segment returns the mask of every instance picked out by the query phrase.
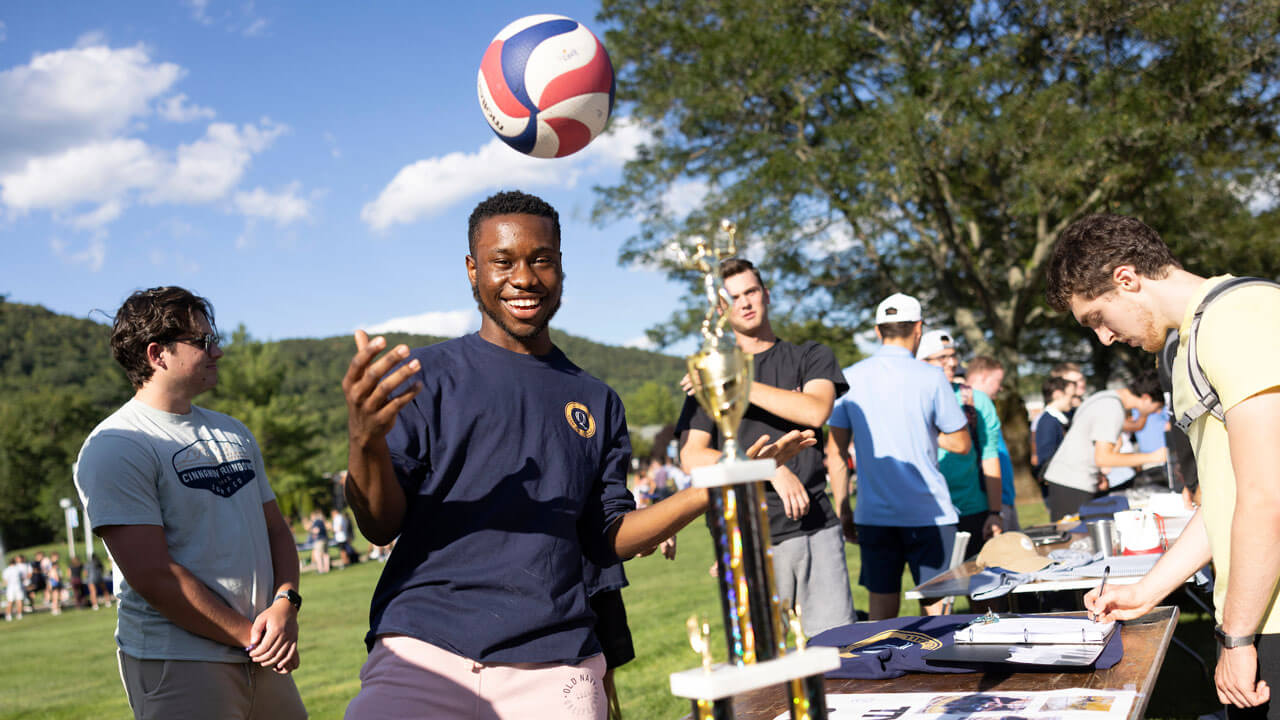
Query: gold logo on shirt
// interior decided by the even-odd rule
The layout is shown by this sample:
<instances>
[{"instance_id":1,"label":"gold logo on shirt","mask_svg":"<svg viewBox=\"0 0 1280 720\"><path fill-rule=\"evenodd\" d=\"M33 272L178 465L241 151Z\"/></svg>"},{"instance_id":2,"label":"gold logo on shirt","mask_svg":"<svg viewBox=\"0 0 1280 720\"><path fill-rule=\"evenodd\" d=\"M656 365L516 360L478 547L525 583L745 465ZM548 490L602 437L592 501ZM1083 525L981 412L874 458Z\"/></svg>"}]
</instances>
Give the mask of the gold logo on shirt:
<instances>
[{"instance_id":1,"label":"gold logo on shirt","mask_svg":"<svg viewBox=\"0 0 1280 720\"><path fill-rule=\"evenodd\" d=\"M590 412L584 405L575 401L565 404L565 417L571 428L581 436L585 438L591 438L596 432L596 422Z\"/></svg>"},{"instance_id":2,"label":"gold logo on shirt","mask_svg":"<svg viewBox=\"0 0 1280 720\"><path fill-rule=\"evenodd\" d=\"M889 649L899 649L904 650L914 645L918 645L924 650L929 651L939 649L942 645L941 641L927 634L905 630L887 630L857 642L840 647L840 657L851 658L856 657L863 653L874 653Z\"/></svg>"}]
</instances>

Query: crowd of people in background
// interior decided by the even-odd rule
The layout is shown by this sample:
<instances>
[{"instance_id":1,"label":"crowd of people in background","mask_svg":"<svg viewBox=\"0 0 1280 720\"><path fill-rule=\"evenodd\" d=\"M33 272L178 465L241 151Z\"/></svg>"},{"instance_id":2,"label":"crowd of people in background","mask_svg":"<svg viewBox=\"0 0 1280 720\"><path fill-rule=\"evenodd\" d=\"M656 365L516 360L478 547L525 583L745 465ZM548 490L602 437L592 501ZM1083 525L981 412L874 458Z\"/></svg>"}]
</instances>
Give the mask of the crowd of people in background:
<instances>
[{"instance_id":1,"label":"crowd of people in background","mask_svg":"<svg viewBox=\"0 0 1280 720\"><path fill-rule=\"evenodd\" d=\"M1005 384L1006 368L990 355L962 356L960 340L947 329L924 329L924 310L915 298L895 293L876 308L875 327L883 346L863 361L844 369L840 392L822 418L807 418L809 427L829 425L825 467L802 495L811 501L829 490L845 540L859 544L863 574L857 581L870 591L872 620L899 614L902 569L908 567L918 583L949 567L957 537L965 539L959 557L972 557L997 533L1020 529L1013 462L995 400L1014 390ZM1041 385L1039 399L1018 398L1031 427L1026 449L1041 497L1053 521L1075 513L1082 503L1106 493L1152 483L1167 484L1165 434L1169 424L1164 394L1154 373L1141 374L1124 384L1089 392L1081 364L1065 361L1051 368ZM658 446L652 456L635 464L632 486L639 507L651 504L686 486L691 465L684 447L690 435L687 404L672 446ZM747 273L761 287L756 296L736 298L729 318L750 331L740 313L767 323L768 295L755 273ZM804 516L812 502L793 509L786 503L794 468L768 483L768 500L778 502L781 515ZM767 354L783 340L773 338L754 351ZM922 608L926 612L940 612L940 605ZM724 271L727 280L739 273Z\"/></svg>"},{"instance_id":2,"label":"crowd of people in background","mask_svg":"<svg viewBox=\"0 0 1280 720\"><path fill-rule=\"evenodd\" d=\"M113 600L111 580L97 554L92 554L87 564L74 555L64 566L59 552L37 551L29 562L22 553L13 554L0 574L5 590L5 621L22 620L24 615L39 610L46 610L52 615L60 615L65 607L91 608L97 610L103 606L110 606Z\"/></svg>"}]
</instances>

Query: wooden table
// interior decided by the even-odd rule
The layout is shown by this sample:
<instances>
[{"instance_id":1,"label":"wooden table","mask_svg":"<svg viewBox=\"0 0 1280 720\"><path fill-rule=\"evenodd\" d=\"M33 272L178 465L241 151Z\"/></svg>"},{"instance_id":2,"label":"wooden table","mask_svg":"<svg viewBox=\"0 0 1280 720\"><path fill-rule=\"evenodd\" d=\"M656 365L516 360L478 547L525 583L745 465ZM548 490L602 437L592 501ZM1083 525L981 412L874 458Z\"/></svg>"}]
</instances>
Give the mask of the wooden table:
<instances>
[{"instance_id":1,"label":"wooden table","mask_svg":"<svg viewBox=\"0 0 1280 720\"><path fill-rule=\"evenodd\" d=\"M1125 623L1121 631L1124 653L1122 660L1110 669L1080 672L1034 672L992 671L963 674L912 673L899 678L882 680L825 679L826 694L872 693L1034 691L1081 689L1108 690L1134 690L1137 695L1129 716L1130 720L1142 718L1176 625L1179 611L1175 606L1162 606L1140 619ZM734 697L734 707L737 720L771 720L789 709L789 699L784 686L773 686Z\"/></svg>"}]
</instances>

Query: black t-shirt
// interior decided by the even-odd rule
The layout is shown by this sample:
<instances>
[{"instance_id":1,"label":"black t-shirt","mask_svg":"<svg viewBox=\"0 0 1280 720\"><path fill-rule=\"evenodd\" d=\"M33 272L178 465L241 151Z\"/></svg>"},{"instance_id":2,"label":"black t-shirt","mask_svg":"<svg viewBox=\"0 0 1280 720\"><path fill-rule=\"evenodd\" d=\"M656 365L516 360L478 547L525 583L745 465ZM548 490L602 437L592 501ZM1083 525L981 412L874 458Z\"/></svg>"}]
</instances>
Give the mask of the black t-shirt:
<instances>
[{"instance_id":1,"label":"black t-shirt","mask_svg":"<svg viewBox=\"0 0 1280 720\"><path fill-rule=\"evenodd\" d=\"M826 477L821 430L791 422L764 410L753 403L749 407L739 428L739 443L743 451L765 433L775 440L790 430L813 429L818 436L818 444L802 450L786 465L807 488L810 499L810 508L807 514L796 522L786 517L781 499L769 482L765 483L771 538L773 544L797 535L806 535L836 524L837 519L825 491ZM772 347L754 357L755 381L789 391L800 391L810 380L825 379L834 383L836 397L843 395L849 388L830 348L812 341L797 345L779 339ZM711 446L718 449L720 440L715 424L705 410L699 406L691 422L691 428L711 433Z\"/></svg>"}]
</instances>

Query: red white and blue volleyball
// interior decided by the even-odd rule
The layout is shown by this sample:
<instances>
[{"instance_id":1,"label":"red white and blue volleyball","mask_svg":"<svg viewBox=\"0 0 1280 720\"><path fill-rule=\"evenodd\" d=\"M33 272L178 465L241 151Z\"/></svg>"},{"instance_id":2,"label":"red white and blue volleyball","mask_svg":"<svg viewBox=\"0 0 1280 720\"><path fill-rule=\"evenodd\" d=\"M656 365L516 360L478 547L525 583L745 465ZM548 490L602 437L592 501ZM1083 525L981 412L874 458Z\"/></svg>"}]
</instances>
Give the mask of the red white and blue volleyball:
<instances>
[{"instance_id":1,"label":"red white and blue volleyball","mask_svg":"<svg viewBox=\"0 0 1280 720\"><path fill-rule=\"evenodd\" d=\"M565 157L582 149L605 129L613 107L615 88L613 67L604 46L588 28L571 18L549 14L526 16L511 23L495 36L483 56L478 75L479 102L487 121L498 137L520 152L539 158Z\"/></svg>"}]
</instances>

